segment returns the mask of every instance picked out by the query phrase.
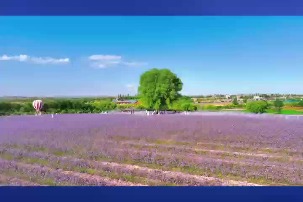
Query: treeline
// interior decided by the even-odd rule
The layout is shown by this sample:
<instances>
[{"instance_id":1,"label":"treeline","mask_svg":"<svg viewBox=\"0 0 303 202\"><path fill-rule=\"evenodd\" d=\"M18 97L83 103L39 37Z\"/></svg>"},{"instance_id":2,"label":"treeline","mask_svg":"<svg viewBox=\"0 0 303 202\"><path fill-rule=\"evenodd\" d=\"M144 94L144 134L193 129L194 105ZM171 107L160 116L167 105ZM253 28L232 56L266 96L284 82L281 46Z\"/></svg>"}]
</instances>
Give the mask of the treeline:
<instances>
[{"instance_id":1,"label":"treeline","mask_svg":"<svg viewBox=\"0 0 303 202\"><path fill-rule=\"evenodd\" d=\"M44 103L42 111L44 113L50 114L53 113L100 113L106 111L110 111L114 110L123 111L133 107L136 110L155 110L153 109L147 108L139 104L134 105L132 104L128 104L118 105L113 102L113 98L76 98L60 99L49 98L43 99ZM218 111L226 109L242 108L244 110L254 113L263 113L270 109L275 110L278 114L284 106L303 107L303 100L298 100L292 103L284 103L281 101L268 102L264 101L253 101L246 104L232 104L223 106L207 105L202 106L194 104L190 97L182 96L177 100L172 103L170 107L161 110L188 111L204 110L209 111ZM0 101L0 115L9 115L34 114L34 109L32 105L32 99L13 99L11 100L4 100Z\"/></svg>"},{"instance_id":2,"label":"treeline","mask_svg":"<svg viewBox=\"0 0 303 202\"><path fill-rule=\"evenodd\" d=\"M121 111L131 108L138 110L152 110L154 109L149 109L139 104L129 104L117 105L114 101L113 103L113 98L98 98L94 99L90 98L82 98L80 99L43 99L44 103L43 107L41 111L48 114L57 113L100 113L106 111L118 110ZM33 114L35 111L32 105L32 100L17 100L4 101L0 101L0 115L14 115L29 114ZM191 99L186 97L182 97L171 106L168 110L185 111L193 111L198 108L193 104Z\"/></svg>"},{"instance_id":3,"label":"treeline","mask_svg":"<svg viewBox=\"0 0 303 202\"><path fill-rule=\"evenodd\" d=\"M103 111L107 111L115 109L117 107L115 103L113 103L111 99L92 100L88 99L51 99L49 100L44 100L44 104L41 111L44 113L97 113ZM0 104L0 115L23 114L33 114L35 110L32 105L32 101L20 101L14 102L2 101Z\"/></svg>"},{"instance_id":4,"label":"treeline","mask_svg":"<svg viewBox=\"0 0 303 202\"><path fill-rule=\"evenodd\" d=\"M257 113L266 113L268 112L280 114L284 106L293 107L303 107L303 100L296 100L295 99L293 103L285 103L281 100L277 99L273 101L267 101L263 100L257 101L248 101L247 103L239 104L235 101L234 100L232 104L224 105L225 106L207 105L199 106L198 108L199 110L212 111L218 111L228 109L236 109L234 108L245 110L248 112Z\"/></svg>"}]
</instances>

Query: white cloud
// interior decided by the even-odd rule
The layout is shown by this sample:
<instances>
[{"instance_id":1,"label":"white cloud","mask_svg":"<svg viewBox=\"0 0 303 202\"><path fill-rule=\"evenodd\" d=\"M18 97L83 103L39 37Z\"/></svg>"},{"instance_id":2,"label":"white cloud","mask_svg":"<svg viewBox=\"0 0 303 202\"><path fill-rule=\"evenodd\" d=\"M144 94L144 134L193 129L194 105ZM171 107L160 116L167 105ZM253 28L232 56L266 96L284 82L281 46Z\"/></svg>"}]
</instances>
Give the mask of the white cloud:
<instances>
[{"instance_id":1,"label":"white cloud","mask_svg":"<svg viewBox=\"0 0 303 202\"><path fill-rule=\"evenodd\" d=\"M25 55L14 56L2 55L0 58L0 62L1 60L4 61L10 61L10 60L23 62L28 60L29 56Z\"/></svg>"},{"instance_id":2,"label":"white cloud","mask_svg":"<svg viewBox=\"0 0 303 202\"><path fill-rule=\"evenodd\" d=\"M49 57L32 57L31 59L31 63L32 62L36 64L65 64L70 62L70 59L68 58L61 58L57 59Z\"/></svg>"},{"instance_id":3,"label":"white cloud","mask_svg":"<svg viewBox=\"0 0 303 202\"><path fill-rule=\"evenodd\" d=\"M131 61L133 62L125 61L122 58L122 56L116 55L92 55L88 57L88 58L91 63L92 66L98 68L105 68L112 67L120 65L121 66L133 66L131 67L140 66L144 66L148 64L144 62L137 62Z\"/></svg>"},{"instance_id":4,"label":"white cloud","mask_svg":"<svg viewBox=\"0 0 303 202\"><path fill-rule=\"evenodd\" d=\"M36 64L66 64L70 62L70 59L68 58L61 58L43 57L33 57L26 55L21 55L13 56L3 55L1 56L0 57L0 61L15 61L24 62L28 62Z\"/></svg>"},{"instance_id":5,"label":"white cloud","mask_svg":"<svg viewBox=\"0 0 303 202\"><path fill-rule=\"evenodd\" d=\"M110 61L115 60L121 60L122 58L121 56L115 55L93 55L88 58L91 60L98 60L96 61L105 60L112 60Z\"/></svg>"}]
</instances>

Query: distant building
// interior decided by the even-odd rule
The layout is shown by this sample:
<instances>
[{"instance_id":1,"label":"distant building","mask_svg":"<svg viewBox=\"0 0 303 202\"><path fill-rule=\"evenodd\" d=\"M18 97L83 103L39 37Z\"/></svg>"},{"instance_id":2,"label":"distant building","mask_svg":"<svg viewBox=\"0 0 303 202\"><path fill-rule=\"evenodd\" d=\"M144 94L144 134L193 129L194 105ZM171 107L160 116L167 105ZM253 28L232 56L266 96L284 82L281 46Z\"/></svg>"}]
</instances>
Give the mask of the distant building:
<instances>
[{"instance_id":1,"label":"distant building","mask_svg":"<svg viewBox=\"0 0 303 202\"><path fill-rule=\"evenodd\" d=\"M230 99L232 97L229 95L225 95L226 100L227 99Z\"/></svg>"},{"instance_id":2,"label":"distant building","mask_svg":"<svg viewBox=\"0 0 303 202\"><path fill-rule=\"evenodd\" d=\"M192 98L192 99L194 103L198 103L198 99L196 98Z\"/></svg>"},{"instance_id":3,"label":"distant building","mask_svg":"<svg viewBox=\"0 0 303 202\"><path fill-rule=\"evenodd\" d=\"M264 98L260 96L257 95L253 97L253 100L257 100L256 101L260 100L264 100Z\"/></svg>"},{"instance_id":4,"label":"distant building","mask_svg":"<svg viewBox=\"0 0 303 202\"><path fill-rule=\"evenodd\" d=\"M139 102L136 100L121 100L115 99L112 101L119 105L122 104L136 104Z\"/></svg>"},{"instance_id":5,"label":"distant building","mask_svg":"<svg viewBox=\"0 0 303 202\"><path fill-rule=\"evenodd\" d=\"M237 101L239 104L243 104L244 103L244 99L240 97L243 97L239 95L236 96Z\"/></svg>"}]
</instances>

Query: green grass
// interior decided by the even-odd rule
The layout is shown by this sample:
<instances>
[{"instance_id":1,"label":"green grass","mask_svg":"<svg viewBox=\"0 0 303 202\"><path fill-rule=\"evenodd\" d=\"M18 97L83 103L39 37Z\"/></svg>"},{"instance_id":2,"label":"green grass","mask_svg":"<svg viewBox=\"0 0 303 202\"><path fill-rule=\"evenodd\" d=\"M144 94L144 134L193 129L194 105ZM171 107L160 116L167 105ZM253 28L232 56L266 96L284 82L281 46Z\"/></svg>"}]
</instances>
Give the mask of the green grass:
<instances>
[{"instance_id":1,"label":"green grass","mask_svg":"<svg viewBox=\"0 0 303 202\"><path fill-rule=\"evenodd\" d=\"M268 109L266 112L266 113L273 114L291 115L303 115L303 111L301 111L290 109L282 109L280 113L279 114L276 110L272 109ZM226 110L225 108L215 109L208 109L202 108L204 109L200 109L200 111L205 111L222 112L220 111L229 112L234 112L249 113L253 113L244 108L241 109L243 110L236 110L230 109Z\"/></svg>"},{"instance_id":2,"label":"green grass","mask_svg":"<svg viewBox=\"0 0 303 202\"><path fill-rule=\"evenodd\" d=\"M289 110L284 109L283 108L279 114L286 115L303 115L303 112L301 111L294 110L288 109ZM274 114L278 114L277 111L274 110L274 109L271 109L267 110L267 113Z\"/></svg>"},{"instance_id":3,"label":"green grass","mask_svg":"<svg viewBox=\"0 0 303 202\"><path fill-rule=\"evenodd\" d=\"M295 110L282 110L282 114L297 115L303 115L303 112Z\"/></svg>"}]
</instances>

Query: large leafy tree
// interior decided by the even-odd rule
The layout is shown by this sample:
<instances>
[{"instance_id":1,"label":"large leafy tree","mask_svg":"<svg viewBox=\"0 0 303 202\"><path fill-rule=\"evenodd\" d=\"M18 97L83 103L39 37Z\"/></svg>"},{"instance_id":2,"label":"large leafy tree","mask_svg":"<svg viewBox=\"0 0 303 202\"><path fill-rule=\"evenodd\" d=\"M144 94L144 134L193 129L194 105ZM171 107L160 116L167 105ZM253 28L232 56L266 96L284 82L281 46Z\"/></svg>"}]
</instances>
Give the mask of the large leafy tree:
<instances>
[{"instance_id":1,"label":"large leafy tree","mask_svg":"<svg viewBox=\"0 0 303 202\"><path fill-rule=\"evenodd\" d=\"M180 97L179 91L181 91L183 86L181 79L177 77L177 75L172 72L168 69L158 69L154 68L142 74L140 78L140 84L138 89L140 100L143 106L149 109L161 110L171 108L173 102Z\"/></svg>"}]
</instances>

